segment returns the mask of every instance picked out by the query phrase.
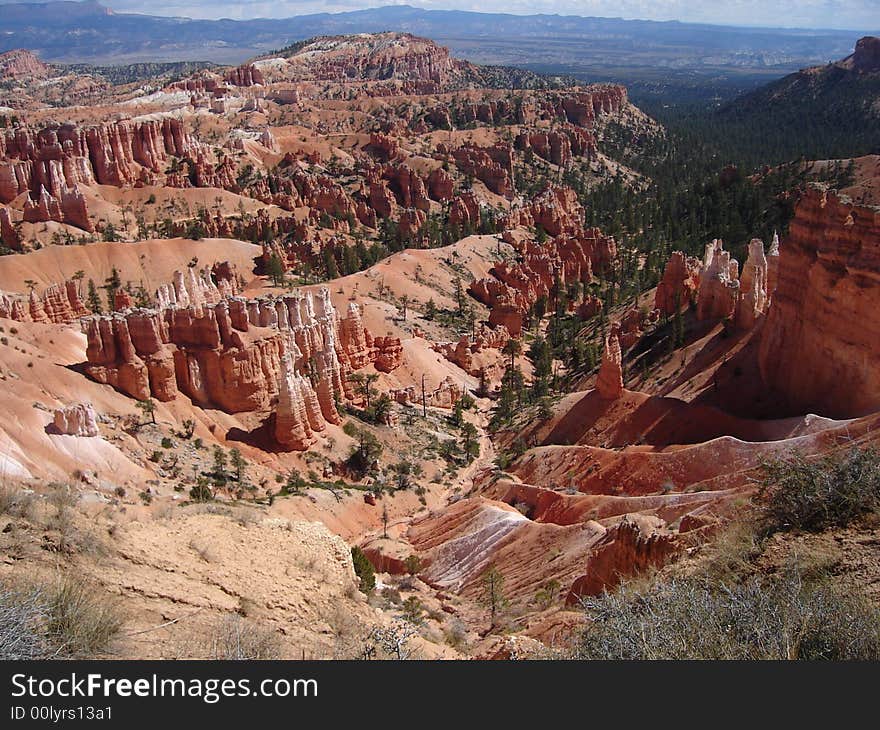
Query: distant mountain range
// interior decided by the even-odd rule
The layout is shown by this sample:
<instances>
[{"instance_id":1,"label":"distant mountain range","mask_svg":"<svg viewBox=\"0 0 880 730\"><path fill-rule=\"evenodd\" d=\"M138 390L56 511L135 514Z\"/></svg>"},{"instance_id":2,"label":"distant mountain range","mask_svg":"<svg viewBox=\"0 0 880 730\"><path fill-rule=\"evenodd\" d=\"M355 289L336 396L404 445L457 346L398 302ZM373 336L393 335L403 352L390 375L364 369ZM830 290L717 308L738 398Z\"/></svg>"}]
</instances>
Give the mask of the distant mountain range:
<instances>
[{"instance_id":1,"label":"distant mountain range","mask_svg":"<svg viewBox=\"0 0 880 730\"><path fill-rule=\"evenodd\" d=\"M198 60L232 63L314 36L395 30L425 36L449 47L455 55L479 63L516 65L558 73L592 70L605 79L627 69L650 69L652 73L678 73L683 70L744 69L768 72L777 75L844 56L864 32L745 28L682 23L550 15L516 15L418 9L402 5L334 14L321 13L285 19L203 20L117 13L93 0L0 5L0 52L25 47L49 62L114 64L149 61Z\"/></svg>"}]
</instances>

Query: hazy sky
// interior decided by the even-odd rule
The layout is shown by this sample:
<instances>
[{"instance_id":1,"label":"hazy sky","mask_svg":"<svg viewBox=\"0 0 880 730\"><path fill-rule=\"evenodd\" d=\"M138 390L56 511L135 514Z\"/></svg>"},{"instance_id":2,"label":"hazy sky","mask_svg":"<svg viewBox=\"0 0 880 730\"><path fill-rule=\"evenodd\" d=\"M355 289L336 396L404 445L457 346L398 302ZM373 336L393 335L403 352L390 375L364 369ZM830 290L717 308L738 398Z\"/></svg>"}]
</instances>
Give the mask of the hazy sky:
<instances>
[{"instance_id":1,"label":"hazy sky","mask_svg":"<svg viewBox=\"0 0 880 730\"><path fill-rule=\"evenodd\" d=\"M336 12L395 4L404 4L431 9L453 9L524 14L541 13L683 21L743 25L871 30L880 29L880 0L409 0L405 3L385 0L331 0L325 3L314 0L280 0L273 2L261 0L101 0L104 4L121 11L206 18L226 18L284 17L317 12Z\"/></svg>"}]
</instances>

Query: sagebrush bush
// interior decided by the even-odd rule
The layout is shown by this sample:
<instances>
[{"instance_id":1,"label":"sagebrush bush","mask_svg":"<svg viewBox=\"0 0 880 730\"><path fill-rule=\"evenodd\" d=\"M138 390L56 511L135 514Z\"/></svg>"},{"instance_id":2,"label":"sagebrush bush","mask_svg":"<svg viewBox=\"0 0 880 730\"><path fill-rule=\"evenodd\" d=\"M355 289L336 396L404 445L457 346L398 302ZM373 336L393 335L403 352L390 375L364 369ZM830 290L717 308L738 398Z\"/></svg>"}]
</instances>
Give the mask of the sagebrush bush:
<instances>
[{"instance_id":1,"label":"sagebrush bush","mask_svg":"<svg viewBox=\"0 0 880 730\"><path fill-rule=\"evenodd\" d=\"M215 626L210 635L208 647L210 658L220 660L268 660L281 658L280 640L275 632L253 621L245 619L235 613L224 618Z\"/></svg>"},{"instance_id":2,"label":"sagebrush bush","mask_svg":"<svg viewBox=\"0 0 880 730\"><path fill-rule=\"evenodd\" d=\"M26 491L19 487L12 485L5 484L0 484L0 515L7 514L12 517L27 517L31 516L34 504L34 497L33 493Z\"/></svg>"},{"instance_id":3,"label":"sagebrush bush","mask_svg":"<svg viewBox=\"0 0 880 730\"><path fill-rule=\"evenodd\" d=\"M836 526L844 526L867 513L876 512L880 506L880 453L876 449L855 447L845 452L818 459L808 459L799 453L764 465L764 475L758 494L758 501L761 506L769 531L795 529L818 531Z\"/></svg>"},{"instance_id":4,"label":"sagebrush bush","mask_svg":"<svg viewBox=\"0 0 880 730\"><path fill-rule=\"evenodd\" d=\"M867 599L851 591L844 592L824 582L809 582L794 568L781 575L762 579L757 577L732 585L689 579L657 583L644 590L635 590L625 585L614 593L582 600L590 622L581 634L575 657L585 659L630 659L647 660L670 659L761 660L880 660L880 614Z\"/></svg>"},{"instance_id":5,"label":"sagebrush bush","mask_svg":"<svg viewBox=\"0 0 880 730\"><path fill-rule=\"evenodd\" d=\"M44 633L46 609L42 593L37 588L19 589L9 586L0 585L0 660L20 660L37 659L45 657L47 649Z\"/></svg>"},{"instance_id":6,"label":"sagebrush bush","mask_svg":"<svg viewBox=\"0 0 880 730\"><path fill-rule=\"evenodd\" d=\"M46 591L46 630L47 638L55 653L59 655L83 658L93 657L105 651L118 633L123 622L118 606L111 596L101 589L80 578L67 576L59 579L56 584Z\"/></svg>"}]
</instances>

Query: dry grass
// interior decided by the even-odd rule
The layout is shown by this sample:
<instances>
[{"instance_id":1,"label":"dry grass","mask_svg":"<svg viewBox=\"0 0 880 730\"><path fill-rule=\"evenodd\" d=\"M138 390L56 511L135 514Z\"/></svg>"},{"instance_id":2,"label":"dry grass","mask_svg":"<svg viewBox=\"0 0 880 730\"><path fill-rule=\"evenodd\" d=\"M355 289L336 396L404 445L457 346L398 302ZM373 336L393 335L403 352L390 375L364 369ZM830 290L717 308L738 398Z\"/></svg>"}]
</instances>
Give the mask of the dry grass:
<instances>
[{"instance_id":1,"label":"dry grass","mask_svg":"<svg viewBox=\"0 0 880 730\"><path fill-rule=\"evenodd\" d=\"M575 652L576 658L656 660L660 659L811 660L875 660L880 658L880 612L858 592L834 587L826 580L809 580L797 566L792 566L782 574L769 577L754 577L737 584L714 583L704 579L674 580L658 583L649 589L637 592L624 585L615 593L583 600L589 621Z\"/></svg>"},{"instance_id":2,"label":"dry grass","mask_svg":"<svg viewBox=\"0 0 880 730\"><path fill-rule=\"evenodd\" d=\"M34 503L35 499L34 495L31 491L25 490L15 485L7 484L0 484L0 515L5 515L32 520L34 517Z\"/></svg>"},{"instance_id":3,"label":"dry grass","mask_svg":"<svg viewBox=\"0 0 880 730\"><path fill-rule=\"evenodd\" d=\"M281 643L276 632L252 620L234 614L225 617L213 627L208 640L208 658L219 660L263 660L280 659L282 651Z\"/></svg>"},{"instance_id":4,"label":"dry grass","mask_svg":"<svg viewBox=\"0 0 880 730\"><path fill-rule=\"evenodd\" d=\"M46 590L46 636L57 655L81 658L95 657L105 652L119 632L123 622L120 610L115 600L103 589L81 578L68 576L61 578Z\"/></svg>"},{"instance_id":5,"label":"dry grass","mask_svg":"<svg viewBox=\"0 0 880 730\"><path fill-rule=\"evenodd\" d=\"M37 588L22 589L8 585L0 587L0 660L23 660L43 658L48 650L43 631L46 619L46 609L41 591Z\"/></svg>"}]
</instances>

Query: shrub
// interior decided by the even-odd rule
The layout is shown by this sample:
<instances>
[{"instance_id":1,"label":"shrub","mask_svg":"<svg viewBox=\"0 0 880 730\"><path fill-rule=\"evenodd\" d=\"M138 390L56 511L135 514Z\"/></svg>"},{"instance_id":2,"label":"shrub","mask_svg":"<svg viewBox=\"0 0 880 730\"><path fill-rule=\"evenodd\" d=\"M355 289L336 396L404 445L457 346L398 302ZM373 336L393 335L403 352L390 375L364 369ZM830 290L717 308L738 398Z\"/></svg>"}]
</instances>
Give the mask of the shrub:
<instances>
[{"instance_id":1,"label":"shrub","mask_svg":"<svg viewBox=\"0 0 880 730\"><path fill-rule=\"evenodd\" d=\"M209 650L210 658L218 660L269 660L281 658L281 646L277 635L274 631L255 622L234 614L226 617L215 626L209 639Z\"/></svg>"},{"instance_id":2,"label":"shrub","mask_svg":"<svg viewBox=\"0 0 880 730\"><path fill-rule=\"evenodd\" d=\"M27 517L30 513L34 503L34 498L33 494L18 487L4 484L0 484L0 514L7 514L14 517Z\"/></svg>"},{"instance_id":3,"label":"shrub","mask_svg":"<svg viewBox=\"0 0 880 730\"><path fill-rule=\"evenodd\" d=\"M82 579L68 576L60 579L48 592L46 604L46 634L55 654L81 658L92 657L104 651L122 627L122 619L116 605L106 593Z\"/></svg>"},{"instance_id":4,"label":"shrub","mask_svg":"<svg viewBox=\"0 0 880 730\"><path fill-rule=\"evenodd\" d=\"M47 648L43 632L45 621L45 606L42 594L38 589L18 590L12 587L0 585L0 660L20 660L37 659L44 656Z\"/></svg>"},{"instance_id":5,"label":"shrub","mask_svg":"<svg viewBox=\"0 0 880 730\"><path fill-rule=\"evenodd\" d=\"M880 613L863 597L851 591L845 593L823 582L809 582L795 569L781 575L763 579L753 578L736 585L716 584L691 579L655 584L643 590L624 585L617 592L582 600L590 621L581 635L575 656L584 659L630 659L819 660L875 660L880 658Z\"/></svg>"},{"instance_id":6,"label":"shrub","mask_svg":"<svg viewBox=\"0 0 880 730\"><path fill-rule=\"evenodd\" d=\"M361 549L357 545L351 548L352 559L355 572L359 580L359 589L364 593L370 593L375 587L375 575L373 566Z\"/></svg>"},{"instance_id":7,"label":"shrub","mask_svg":"<svg viewBox=\"0 0 880 730\"><path fill-rule=\"evenodd\" d=\"M845 526L864 514L876 511L880 505L880 453L872 448L862 449L855 447L846 452L819 459L808 459L799 453L785 459L764 464L764 475L758 496L769 531L797 528L813 531L819 531L834 526Z\"/></svg>"}]
</instances>

